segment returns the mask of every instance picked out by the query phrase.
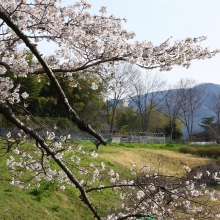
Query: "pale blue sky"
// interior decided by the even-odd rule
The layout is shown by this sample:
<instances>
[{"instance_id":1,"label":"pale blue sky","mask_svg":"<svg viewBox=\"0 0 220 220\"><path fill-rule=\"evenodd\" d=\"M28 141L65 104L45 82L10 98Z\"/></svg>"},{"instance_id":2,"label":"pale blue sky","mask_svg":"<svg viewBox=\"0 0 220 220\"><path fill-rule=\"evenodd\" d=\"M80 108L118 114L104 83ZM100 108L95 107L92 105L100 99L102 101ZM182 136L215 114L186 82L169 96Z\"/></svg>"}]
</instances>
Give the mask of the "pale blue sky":
<instances>
[{"instance_id":1,"label":"pale blue sky","mask_svg":"<svg viewBox=\"0 0 220 220\"><path fill-rule=\"evenodd\" d=\"M138 0L134 1L130 0L88 0L88 2L92 4L92 8L90 11L97 14L99 9L102 5L107 6L108 14L113 14L118 17L126 17L128 20L124 27L128 30L133 30L136 34L136 38L139 42L143 40L152 41L156 46L172 36L174 40L184 39L187 37L207 36L209 38L201 45L208 46L212 49L220 48L220 0ZM162 72L161 74L172 84L179 80L181 78L189 78L197 80L199 83L208 82L212 82L220 85L220 54L214 58L207 60L193 61L190 69L187 69L176 67L170 72ZM68 5L76 2L73 0L63 0L63 4Z\"/></svg>"}]
</instances>

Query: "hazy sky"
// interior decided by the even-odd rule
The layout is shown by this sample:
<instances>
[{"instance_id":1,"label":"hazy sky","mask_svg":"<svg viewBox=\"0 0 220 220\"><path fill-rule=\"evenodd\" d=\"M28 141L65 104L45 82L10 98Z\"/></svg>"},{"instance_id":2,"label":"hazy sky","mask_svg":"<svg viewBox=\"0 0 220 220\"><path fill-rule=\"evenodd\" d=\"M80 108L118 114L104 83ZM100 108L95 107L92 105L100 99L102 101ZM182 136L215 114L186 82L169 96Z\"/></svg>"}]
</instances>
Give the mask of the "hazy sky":
<instances>
[{"instance_id":1,"label":"hazy sky","mask_svg":"<svg viewBox=\"0 0 220 220\"><path fill-rule=\"evenodd\" d=\"M152 41L154 45L158 45L170 37L174 40L184 39L187 37L207 36L208 38L202 45L205 47L209 46L210 50L220 48L220 0L184 0L180 1L174 0L138 0L134 1L130 0L88 0L88 2L92 4L92 8L90 11L97 14L99 9L102 5L107 6L108 14L113 14L118 17L126 17L128 21L124 26L127 30L133 30L136 34L136 40L141 41L143 40ZM167 79L169 83L173 84L181 78L189 78L194 79L200 83L209 82L220 84L220 54L211 59L193 61L190 69L186 69L179 67L175 67L172 71L160 73ZM74 0L63 0L63 4L68 5L74 3Z\"/></svg>"}]
</instances>

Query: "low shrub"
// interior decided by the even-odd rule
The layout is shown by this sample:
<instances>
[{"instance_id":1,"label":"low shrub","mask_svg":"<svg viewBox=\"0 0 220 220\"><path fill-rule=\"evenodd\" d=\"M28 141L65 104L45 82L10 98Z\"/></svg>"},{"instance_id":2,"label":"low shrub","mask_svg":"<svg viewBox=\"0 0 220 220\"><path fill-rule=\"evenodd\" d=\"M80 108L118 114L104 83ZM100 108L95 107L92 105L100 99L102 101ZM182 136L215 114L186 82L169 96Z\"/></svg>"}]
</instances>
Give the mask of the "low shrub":
<instances>
[{"instance_id":1,"label":"low shrub","mask_svg":"<svg viewBox=\"0 0 220 220\"><path fill-rule=\"evenodd\" d=\"M36 196L34 197L37 201L41 201L45 196L50 196L52 192L57 190L57 184L56 182L52 182L42 181L39 187L33 188L30 192L31 195Z\"/></svg>"},{"instance_id":2,"label":"low shrub","mask_svg":"<svg viewBox=\"0 0 220 220\"><path fill-rule=\"evenodd\" d=\"M192 147L186 146L182 146L184 147L180 147L179 146L178 151L185 154L189 153L192 154L194 153L194 149Z\"/></svg>"},{"instance_id":3,"label":"low shrub","mask_svg":"<svg viewBox=\"0 0 220 220\"><path fill-rule=\"evenodd\" d=\"M36 197L34 198L38 201L41 201L43 197L43 192L45 191L41 188L35 188L31 190L30 194L34 196Z\"/></svg>"},{"instance_id":4,"label":"low shrub","mask_svg":"<svg viewBox=\"0 0 220 220\"><path fill-rule=\"evenodd\" d=\"M3 191L6 192L12 192L12 189L11 188L7 188Z\"/></svg>"},{"instance_id":5,"label":"low shrub","mask_svg":"<svg viewBox=\"0 0 220 220\"><path fill-rule=\"evenodd\" d=\"M54 211L57 212L59 212L60 208L60 206L58 205L54 205L50 208Z\"/></svg>"},{"instance_id":6,"label":"low shrub","mask_svg":"<svg viewBox=\"0 0 220 220\"><path fill-rule=\"evenodd\" d=\"M166 145L164 146L169 147L174 147L174 144L170 143L166 143Z\"/></svg>"},{"instance_id":7,"label":"low shrub","mask_svg":"<svg viewBox=\"0 0 220 220\"><path fill-rule=\"evenodd\" d=\"M219 157L220 157L220 148L218 147L195 147L197 148L186 146L182 146L184 147L179 147L178 151L182 153L187 153L197 155L201 157L206 157L216 159Z\"/></svg>"},{"instance_id":8,"label":"low shrub","mask_svg":"<svg viewBox=\"0 0 220 220\"><path fill-rule=\"evenodd\" d=\"M41 188L45 189L43 190L47 190L51 192L52 192L57 190L58 186L57 182L52 182L42 181L41 186Z\"/></svg>"},{"instance_id":9,"label":"low shrub","mask_svg":"<svg viewBox=\"0 0 220 220\"><path fill-rule=\"evenodd\" d=\"M202 157L207 157L217 159L219 156L220 158L220 148L218 147L200 147L202 148L198 148L194 150L194 154L198 155Z\"/></svg>"}]
</instances>

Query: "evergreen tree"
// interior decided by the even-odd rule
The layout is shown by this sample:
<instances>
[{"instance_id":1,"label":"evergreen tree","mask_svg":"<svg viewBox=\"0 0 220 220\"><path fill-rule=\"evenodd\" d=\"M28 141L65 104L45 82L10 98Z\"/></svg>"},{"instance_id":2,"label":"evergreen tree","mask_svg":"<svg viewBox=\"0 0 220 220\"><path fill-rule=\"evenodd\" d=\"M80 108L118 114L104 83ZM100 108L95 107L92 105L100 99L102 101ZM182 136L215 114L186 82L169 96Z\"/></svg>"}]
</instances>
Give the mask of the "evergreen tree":
<instances>
[{"instance_id":1,"label":"evergreen tree","mask_svg":"<svg viewBox=\"0 0 220 220\"><path fill-rule=\"evenodd\" d=\"M181 139L183 135L181 128L178 127L177 123L173 123L175 124L171 127L173 128L171 128L170 124L167 124L164 129L164 132L166 137L170 137L171 130L172 132L172 139Z\"/></svg>"},{"instance_id":2,"label":"evergreen tree","mask_svg":"<svg viewBox=\"0 0 220 220\"><path fill-rule=\"evenodd\" d=\"M199 126L206 130L208 130L210 125L212 125L214 121L214 116L210 117L203 117L201 120L201 124L199 124Z\"/></svg>"}]
</instances>

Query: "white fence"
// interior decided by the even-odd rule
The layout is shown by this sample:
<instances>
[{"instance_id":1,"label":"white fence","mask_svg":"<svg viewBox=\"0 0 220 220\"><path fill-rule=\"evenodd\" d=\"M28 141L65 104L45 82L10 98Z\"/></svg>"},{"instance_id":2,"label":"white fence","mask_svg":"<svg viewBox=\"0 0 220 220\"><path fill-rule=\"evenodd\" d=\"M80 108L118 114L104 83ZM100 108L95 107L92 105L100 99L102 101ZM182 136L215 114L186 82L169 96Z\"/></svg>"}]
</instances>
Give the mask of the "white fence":
<instances>
[{"instance_id":1,"label":"white fence","mask_svg":"<svg viewBox=\"0 0 220 220\"><path fill-rule=\"evenodd\" d=\"M143 135L143 133L142 132L139 136L137 133L131 133L128 135L121 135L113 136L112 138L112 142L119 143L165 143L165 138L163 134L162 133L158 134L147 135Z\"/></svg>"},{"instance_id":2,"label":"white fence","mask_svg":"<svg viewBox=\"0 0 220 220\"><path fill-rule=\"evenodd\" d=\"M218 144L216 142L190 142L189 145L207 145Z\"/></svg>"}]
</instances>

